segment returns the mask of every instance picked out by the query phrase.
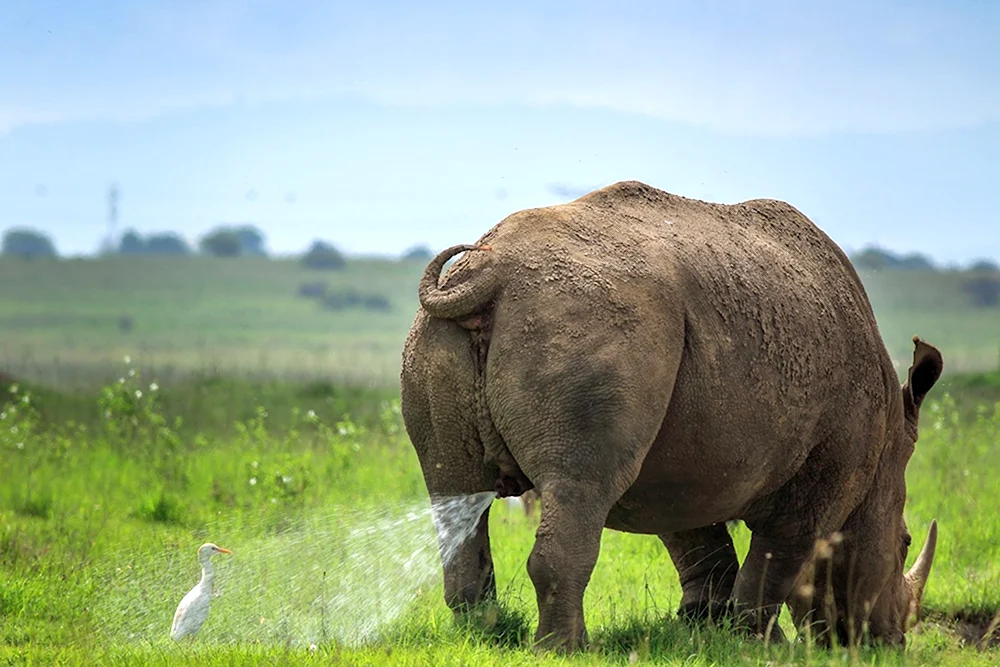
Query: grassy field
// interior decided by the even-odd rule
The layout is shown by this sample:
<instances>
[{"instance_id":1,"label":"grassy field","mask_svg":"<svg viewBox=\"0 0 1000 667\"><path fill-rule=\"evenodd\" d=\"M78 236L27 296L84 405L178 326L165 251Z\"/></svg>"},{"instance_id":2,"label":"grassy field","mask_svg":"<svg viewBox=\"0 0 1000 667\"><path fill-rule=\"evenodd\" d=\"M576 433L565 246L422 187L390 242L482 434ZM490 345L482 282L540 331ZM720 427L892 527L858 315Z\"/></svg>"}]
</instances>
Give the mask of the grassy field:
<instances>
[{"instance_id":1,"label":"grassy field","mask_svg":"<svg viewBox=\"0 0 1000 667\"><path fill-rule=\"evenodd\" d=\"M527 644L535 622L534 594L525 569L536 519L496 502L490 517L502 605L493 627L456 628L441 598L440 570L418 464L405 436L394 390L204 376L168 383L135 371L137 360L115 368L120 378L99 391L66 393L20 385L7 390L0 420L0 454L5 481L0 487L0 664L420 664L539 664ZM977 650L971 624L985 624L1000 605L1000 483L993 471L1000 467L1000 377L994 374L942 382L925 408L922 435L908 473L910 496L905 513L917 544L935 516L941 525L938 555L926 595L925 616L905 652L822 652L800 643L778 648L740 642L720 630L690 630L672 618L679 596L675 570L656 538L605 531L602 552L585 600L594 647L582 656L545 658L547 664L625 664L650 661L680 665L767 664L997 664L1000 649ZM220 596L196 642L176 646L167 636L174 606L198 577L195 549L208 539L235 551L233 557L216 557ZM741 557L749 541L741 526L736 539Z\"/></svg>"},{"instance_id":2,"label":"grassy field","mask_svg":"<svg viewBox=\"0 0 1000 667\"><path fill-rule=\"evenodd\" d=\"M208 369L354 383L390 385L398 380L399 352L417 307L415 286L425 263L353 260L344 271L310 271L296 262L249 258L231 261L208 258L117 258L52 262L0 259L0 331L0 365L14 374L64 386L110 376L112 365L128 353L159 376ZM329 292L353 291L384 296L390 307L385 311L359 309L327 310L315 300L297 295L302 284L324 282ZM132 317L132 330L122 332L117 325L121 316Z\"/></svg>"},{"instance_id":3,"label":"grassy field","mask_svg":"<svg viewBox=\"0 0 1000 667\"><path fill-rule=\"evenodd\" d=\"M344 271L309 272L292 261L124 258L51 262L0 261L0 368L16 379L16 386L0 388L0 664L468 664L539 664L528 645L536 619L533 589L525 569L537 520L499 502L490 509L491 532L501 594L501 611L483 626L456 628L442 599L439 562L419 467L403 429L398 404L399 351L416 307L415 287L423 262L352 261ZM977 649L978 635L1000 607L1000 482L994 471L1000 470L1000 309L973 309L962 292L959 273L887 272L864 275L889 350L905 371L916 333L942 347L947 367L923 413L921 438L909 469L906 517L917 544L933 518L940 520L939 550L925 600L925 617L905 652L822 652L802 643L777 648L742 642L719 630L685 628L672 617L680 594L675 571L657 538L605 531L602 552L585 600L593 648L580 656L546 656L542 664L901 664L1000 664L1000 648ZM220 596L196 641L177 646L167 635L176 602L198 579L195 549L206 540L231 548L235 555L216 558ZM302 284L325 281L327 291L380 295L389 308L332 310L297 294ZM749 540L741 526L735 531L741 557ZM118 325L123 315L132 318L130 331Z\"/></svg>"},{"instance_id":4,"label":"grassy field","mask_svg":"<svg viewBox=\"0 0 1000 667\"><path fill-rule=\"evenodd\" d=\"M861 271L861 276L875 312L883 338L890 354L904 372L912 358L912 335L918 335L933 343L943 351L948 371L973 372L1000 369L1000 308L973 308L962 288L969 274L957 271L891 271L869 272Z\"/></svg>"},{"instance_id":5,"label":"grassy field","mask_svg":"<svg viewBox=\"0 0 1000 667\"><path fill-rule=\"evenodd\" d=\"M422 261L352 260L343 271L309 271L293 260L119 257L96 260L34 261L0 258L0 370L61 387L111 378L113 364L127 353L162 378L208 368L250 374L389 386L397 383L400 351L417 306L416 283L425 265ZM960 272L887 271L863 273L889 351L904 371L912 355L912 335L917 334L945 350L947 372L993 370L1000 367L1000 308L973 308L961 288L966 276ZM354 291L363 295L380 295L388 302L388 310L324 310L316 300L297 295L302 284L324 282L328 292ZM118 321L123 315L133 318L130 331L119 330Z\"/></svg>"}]
</instances>

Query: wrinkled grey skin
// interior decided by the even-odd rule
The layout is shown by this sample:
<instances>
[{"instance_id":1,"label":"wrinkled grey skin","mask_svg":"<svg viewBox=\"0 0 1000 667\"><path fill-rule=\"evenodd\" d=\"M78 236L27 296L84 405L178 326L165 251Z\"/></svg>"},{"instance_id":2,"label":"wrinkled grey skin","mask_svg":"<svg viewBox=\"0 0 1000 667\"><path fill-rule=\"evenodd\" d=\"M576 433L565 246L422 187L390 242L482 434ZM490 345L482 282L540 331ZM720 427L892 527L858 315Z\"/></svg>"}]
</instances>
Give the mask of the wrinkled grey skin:
<instances>
[{"instance_id":1,"label":"wrinkled grey skin","mask_svg":"<svg viewBox=\"0 0 1000 667\"><path fill-rule=\"evenodd\" d=\"M821 641L870 639L899 646L915 616L934 552L934 525L918 567L903 575L910 537L903 519L906 466L915 446L919 406L943 370L940 352L917 338L908 380L901 388L861 283L843 251L793 206L769 199L721 206L678 197L637 182L621 182L560 206L515 212L472 245L451 247L430 263L419 289L421 304L405 346L401 382L403 416L432 497L495 490L503 497L536 488L541 494L541 518L528 565L539 605L539 645L578 649L587 639L582 602L598 554L602 528L659 535L679 573L683 590L680 613L695 620L716 613L734 613L740 628L778 640L777 613L787 601L797 622L808 623ZM460 613L496 595L486 515L476 535L444 570L446 603ZM753 533L749 552L741 567L724 522L742 518ZM443 263L463 251L462 255L438 286ZM834 545L817 550L817 538L832 538Z\"/></svg>"}]
</instances>

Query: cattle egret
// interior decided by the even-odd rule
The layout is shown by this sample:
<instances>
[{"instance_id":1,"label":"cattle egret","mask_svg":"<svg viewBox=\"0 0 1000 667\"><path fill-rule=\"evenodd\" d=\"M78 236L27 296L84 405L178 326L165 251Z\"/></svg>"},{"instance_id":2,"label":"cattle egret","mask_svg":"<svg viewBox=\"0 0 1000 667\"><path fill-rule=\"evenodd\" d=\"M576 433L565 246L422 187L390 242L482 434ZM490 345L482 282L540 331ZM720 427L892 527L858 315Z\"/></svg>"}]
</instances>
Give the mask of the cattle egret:
<instances>
[{"instance_id":1,"label":"cattle egret","mask_svg":"<svg viewBox=\"0 0 1000 667\"><path fill-rule=\"evenodd\" d=\"M195 634L207 618L214 589L214 569L210 559L217 553L232 554L230 550L218 546L212 543L205 543L198 550L198 558L202 568L201 578L197 585L184 596L178 606L174 616L170 635L172 639L178 640L185 636Z\"/></svg>"}]
</instances>

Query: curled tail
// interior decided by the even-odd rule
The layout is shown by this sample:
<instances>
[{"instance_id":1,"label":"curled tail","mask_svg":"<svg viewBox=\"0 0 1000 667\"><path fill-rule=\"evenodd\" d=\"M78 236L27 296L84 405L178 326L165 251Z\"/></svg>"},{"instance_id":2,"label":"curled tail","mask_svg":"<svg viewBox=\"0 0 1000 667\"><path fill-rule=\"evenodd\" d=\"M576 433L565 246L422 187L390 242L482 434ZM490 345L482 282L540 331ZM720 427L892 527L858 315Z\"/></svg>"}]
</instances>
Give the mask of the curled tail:
<instances>
[{"instance_id":1,"label":"curled tail","mask_svg":"<svg viewBox=\"0 0 1000 667\"><path fill-rule=\"evenodd\" d=\"M467 251L493 251L489 245L480 246L463 244L453 246L442 251L429 263L419 284L418 293L421 306L432 316L444 319L457 319L474 313L488 302L494 295L499 283L494 272L486 272L472 276L468 281L455 286L447 290L443 290L439 287L438 282L442 268L447 261L459 253Z\"/></svg>"}]
</instances>

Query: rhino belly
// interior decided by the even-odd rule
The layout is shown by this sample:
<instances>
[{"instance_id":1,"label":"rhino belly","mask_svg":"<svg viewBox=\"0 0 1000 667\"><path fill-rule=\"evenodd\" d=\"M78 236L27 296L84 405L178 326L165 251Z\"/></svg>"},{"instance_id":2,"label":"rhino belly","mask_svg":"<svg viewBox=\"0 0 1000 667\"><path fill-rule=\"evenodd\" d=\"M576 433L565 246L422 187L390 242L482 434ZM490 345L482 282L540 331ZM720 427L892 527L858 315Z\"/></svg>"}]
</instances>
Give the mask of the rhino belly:
<instances>
[{"instance_id":1,"label":"rhino belly","mask_svg":"<svg viewBox=\"0 0 1000 667\"><path fill-rule=\"evenodd\" d=\"M813 427L812 419L772 421L765 418L754 423L743 423L738 430L724 417L686 421L673 419L670 414L646 458L636 480L611 510L606 524L609 528L629 532L651 534L687 530L743 517L744 511L755 501L778 490L800 470L810 451L806 434Z\"/></svg>"}]
</instances>

